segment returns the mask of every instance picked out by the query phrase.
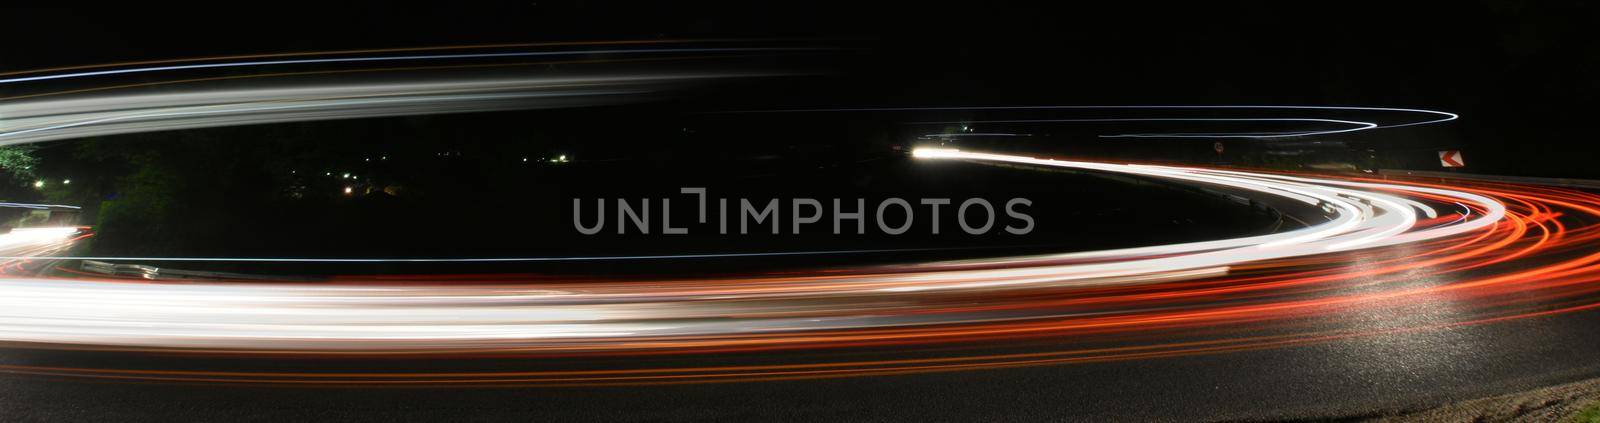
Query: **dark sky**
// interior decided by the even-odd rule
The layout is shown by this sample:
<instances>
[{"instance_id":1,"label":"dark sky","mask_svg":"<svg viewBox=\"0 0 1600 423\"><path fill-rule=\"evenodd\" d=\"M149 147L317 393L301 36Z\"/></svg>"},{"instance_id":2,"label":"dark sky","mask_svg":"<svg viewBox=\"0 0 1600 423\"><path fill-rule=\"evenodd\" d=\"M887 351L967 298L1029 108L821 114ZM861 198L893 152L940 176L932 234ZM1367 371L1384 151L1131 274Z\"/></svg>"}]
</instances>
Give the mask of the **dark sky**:
<instances>
[{"instance_id":1,"label":"dark sky","mask_svg":"<svg viewBox=\"0 0 1600 423\"><path fill-rule=\"evenodd\" d=\"M1513 159L1481 161L1483 171L1600 177L1585 160L1600 151L1583 131L1600 85L1600 50L1593 6L1583 1L1309 2L1288 6L1275 2L1106 2L1062 2L1050 7L991 2L894 4L789 2L655 2L617 3L543 0L510 2L431 2L426 5L393 5L386 2L301 4L269 2L184 7L126 6L70 8L4 6L0 69L8 70L141 59L266 52L558 40L712 37L785 37L841 39L867 46L871 52L848 65L839 100L850 105L1272 104L1354 105L1429 108L1461 113L1465 118L1448 129L1447 141L1393 141L1411 147L1460 146L1472 156Z\"/></svg>"}]
</instances>

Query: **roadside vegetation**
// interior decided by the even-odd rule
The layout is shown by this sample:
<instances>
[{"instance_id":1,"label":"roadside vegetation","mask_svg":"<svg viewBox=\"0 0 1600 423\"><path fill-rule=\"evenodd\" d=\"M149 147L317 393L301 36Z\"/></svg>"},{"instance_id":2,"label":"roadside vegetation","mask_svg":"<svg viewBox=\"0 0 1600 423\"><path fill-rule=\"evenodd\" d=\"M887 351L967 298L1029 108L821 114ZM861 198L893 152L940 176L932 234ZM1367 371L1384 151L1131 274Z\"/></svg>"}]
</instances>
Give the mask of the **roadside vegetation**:
<instances>
[{"instance_id":1,"label":"roadside vegetation","mask_svg":"<svg viewBox=\"0 0 1600 423\"><path fill-rule=\"evenodd\" d=\"M1576 423L1600 423L1600 400L1589 404L1572 417L1571 422Z\"/></svg>"}]
</instances>

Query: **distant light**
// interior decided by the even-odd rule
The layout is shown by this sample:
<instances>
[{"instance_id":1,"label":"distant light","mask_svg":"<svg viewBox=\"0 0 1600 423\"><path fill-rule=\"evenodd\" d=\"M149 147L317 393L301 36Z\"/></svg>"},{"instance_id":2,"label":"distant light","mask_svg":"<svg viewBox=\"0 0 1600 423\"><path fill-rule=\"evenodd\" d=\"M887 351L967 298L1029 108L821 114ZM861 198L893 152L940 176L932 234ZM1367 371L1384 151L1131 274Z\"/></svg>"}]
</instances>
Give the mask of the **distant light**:
<instances>
[{"instance_id":1,"label":"distant light","mask_svg":"<svg viewBox=\"0 0 1600 423\"><path fill-rule=\"evenodd\" d=\"M333 174L330 172L325 173L326 176L330 176Z\"/></svg>"},{"instance_id":2,"label":"distant light","mask_svg":"<svg viewBox=\"0 0 1600 423\"><path fill-rule=\"evenodd\" d=\"M63 179L63 184L66 185L71 183L71 180L69 179L65 179L64 181Z\"/></svg>"},{"instance_id":3,"label":"distant light","mask_svg":"<svg viewBox=\"0 0 1600 423\"><path fill-rule=\"evenodd\" d=\"M364 162L370 162L370 157L366 158L364 158Z\"/></svg>"},{"instance_id":4,"label":"distant light","mask_svg":"<svg viewBox=\"0 0 1600 423\"><path fill-rule=\"evenodd\" d=\"M520 160L523 162L527 162L530 160L526 157L524 157Z\"/></svg>"},{"instance_id":5,"label":"distant light","mask_svg":"<svg viewBox=\"0 0 1600 423\"><path fill-rule=\"evenodd\" d=\"M382 156L381 155L380 160L387 160L387 156Z\"/></svg>"},{"instance_id":6,"label":"distant light","mask_svg":"<svg viewBox=\"0 0 1600 423\"><path fill-rule=\"evenodd\" d=\"M346 173L342 174L343 179L344 178L347 179L351 178L351 174L349 173Z\"/></svg>"},{"instance_id":7,"label":"distant light","mask_svg":"<svg viewBox=\"0 0 1600 423\"><path fill-rule=\"evenodd\" d=\"M351 195L353 192L353 188L348 186L343 189L343 193L346 195Z\"/></svg>"},{"instance_id":8,"label":"distant light","mask_svg":"<svg viewBox=\"0 0 1600 423\"><path fill-rule=\"evenodd\" d=\"M38 181L37 181L33 184L35 188L40 188L44 187L46 181L40 180Z\"/></svg>"}]
</instances>

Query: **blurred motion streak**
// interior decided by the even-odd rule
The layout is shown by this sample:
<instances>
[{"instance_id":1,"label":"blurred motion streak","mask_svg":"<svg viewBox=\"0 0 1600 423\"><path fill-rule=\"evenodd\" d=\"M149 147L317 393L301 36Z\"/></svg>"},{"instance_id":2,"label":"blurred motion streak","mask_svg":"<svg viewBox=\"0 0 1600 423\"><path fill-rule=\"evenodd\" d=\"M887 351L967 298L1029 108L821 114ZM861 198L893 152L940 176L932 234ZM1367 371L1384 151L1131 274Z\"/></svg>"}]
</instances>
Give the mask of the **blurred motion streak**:
<instances>
[{"instance_id":1,"label":"blurred motion streak","mask_svg":"<svg viewBox=\"0 0 1600 423\"><path fill-rule=\"evenodd\" d=\"M820 263L805 272L686 279L531 282L519 275L345 277L328 283L183 281L134 281L105 277L60 278L22 270L29 257L46 257L89 235L83 228L21 228L0 236L6 276L0 279L0 340L12 346L52 350L140 351L213 357L496 357L593 358L570 369L440 372L416 370L327 372L273 369L230 372L195 369L98 368L2 363L0 372L147 381L348 385L593 385L710 382L860 376L1137 359L1270 348L1533 318L1600 307L1600 195L1550 187L1457 181L1446 184L1404 180L1064 160L922 147L912 153L919 160L953 160L1078 169L1218 187L1307 204L1325 212L1305 228L1243 238L1110 250L842 268ZM746 71L567 77L512 77L459 80L422 79L75 97L0 103L0 145L130 132L288 121L602 104L702 80L764 75ZM1448 302L1451 313L1422 320L1400 319L1356 326L1323 324L1367 313L1410 313ZM752 352L775 354L760 364L677 366L671 358L707 355L747 361ZM1021 352L980 352L975 346L1016 345ZM619 356L653 360L599 360ZM847 349L863 355L828 354Z\"/></svg>"},{"instance_id":2,"label":"blurred motion streak","mask_svg":"<svg viewBox=\"0 0 1600 423\"><path fill-rule=\"evenodd\" d=\"M1593 220L1600 217L1600 196L1562 189L1484 184L1454 188L1422 183L1316 177L1192 168L1075 162L944 150L917 150L917 158L1004 161L1088 168L1258 189L1267 194L1277 188L1322 201L1345 201L1324 224L1266 236L1129 249L817 271L814 275L753 276L728 279L519 284L514 281L482 285L381 285L381 280L345 280L362 284L130 283L13 278L0 282L0 336L10 341L73 347L259 354L387 354L504 353L551 356L712 353L972 342L976 341L1150 334L1150 341L1128 346L1035 353L748 366L455 374L233 373L8 367L9 371L118 378L275 383L366 383L525 384L677 382L864 375L1153 357L1294 345L1330 339L1488 322L1591 308L1599 277ZM1445 299L1474 309L1449 321L1378 329L1365 333L1311 331L1179 341L1159 337L1179 329L1222 330L1269 327L1366 308L1390 308ZM1408 274L1418 269L1463 275L1451 284L1416 284ZM1419 209L1457 204L1471 208L1433 219L1416 220ZM1365 214L1351 204L1363 200L1381 209Z\"/></svg>"}]
</instances>

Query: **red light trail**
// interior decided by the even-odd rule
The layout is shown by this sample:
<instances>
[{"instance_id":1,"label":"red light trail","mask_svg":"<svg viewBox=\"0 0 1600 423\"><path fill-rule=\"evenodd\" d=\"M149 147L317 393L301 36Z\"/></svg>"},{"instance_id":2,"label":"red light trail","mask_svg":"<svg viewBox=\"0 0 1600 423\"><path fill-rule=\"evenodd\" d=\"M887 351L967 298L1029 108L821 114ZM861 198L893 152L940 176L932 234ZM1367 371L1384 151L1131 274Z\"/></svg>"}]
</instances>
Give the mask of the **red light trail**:
<instances>
[{"instance_id":1,"label":"red light trail","mask_svg":"<svg viewBox=\"0 0 1600 423\"><path fill-rule=\"evenodd\" d=\"M778 364L680 367L631 363L587 369L480 372L219 372L191 369L118 369L7 365L10 372L102 378L202 382L357 385L566 385L680 383L859 376L1140 359L1294 346L1336 340L1527 319L1600 307L1599 234L1600 196L1567 189L1477 182L1445 184L1339 177L1337 181L1442 207L1461 200L1438 192L1466 193L1504 205L1503 216L1474 229L1411 242L1230 262L1221 268L1198 262L1172 269L1160 266L1217 250L1092 253L856 269L823 269L814 274L766 275L710 280L616 281L525 284L483 275L466 287L441 278L433 285L384 285L384 279L346 279L331 285L283 284L109 284L97 281L7 280L2 287L10 294L0 336L40 347L150 351L206 356L357 357L367 356L592 358L611 364L628 357L744 356L768 352L917 350L916 358L838 359L829 353ZM1448 227L1490 214L1493 204L1470 204L1467 210L1416 220L1395 237ZM976 346L1029 345L1070 339L1074 348L1035 347L1020 353L978 352ZM1366 238L1381 226L1305 241L1322 248ZM1077 271L1081 266L1104 266L1109 263L1138 263L1143 272ZM74 315L75 327L39 313L100 309L105 315ZM1350 327L1352 316L1391 316ZM118 321L143 330L101 331ZM305 316L267 307L268 303L287 304ZM1253 172L1262 179L1302 177ZM374 306L394 308L403 318L384 314ZM1260 242L1241 248L1257 252Z\"/></svg>"}]
</instances>

